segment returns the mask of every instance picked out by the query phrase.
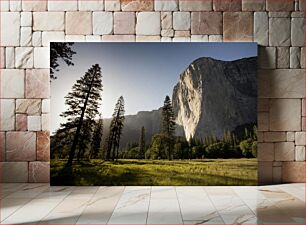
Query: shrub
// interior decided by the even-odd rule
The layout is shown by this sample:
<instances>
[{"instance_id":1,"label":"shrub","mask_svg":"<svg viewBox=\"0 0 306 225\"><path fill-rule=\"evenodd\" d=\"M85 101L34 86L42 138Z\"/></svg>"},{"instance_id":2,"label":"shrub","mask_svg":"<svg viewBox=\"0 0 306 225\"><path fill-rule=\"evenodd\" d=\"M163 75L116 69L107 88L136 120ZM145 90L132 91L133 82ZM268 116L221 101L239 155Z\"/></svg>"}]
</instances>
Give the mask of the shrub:
<instances>
[{"instance_id":1,"label":"shrub","mask_svg":"<svg viewBox=\"0 0 306 225\"><path fill-rule=\"evenodd\" d=\"M246 140L241 141L239 146L242 152L243 156L248 157L246 158L253 157L252 152L252 148L253 140L250 138L249 138Z\"/></svg>"}]
</instances>

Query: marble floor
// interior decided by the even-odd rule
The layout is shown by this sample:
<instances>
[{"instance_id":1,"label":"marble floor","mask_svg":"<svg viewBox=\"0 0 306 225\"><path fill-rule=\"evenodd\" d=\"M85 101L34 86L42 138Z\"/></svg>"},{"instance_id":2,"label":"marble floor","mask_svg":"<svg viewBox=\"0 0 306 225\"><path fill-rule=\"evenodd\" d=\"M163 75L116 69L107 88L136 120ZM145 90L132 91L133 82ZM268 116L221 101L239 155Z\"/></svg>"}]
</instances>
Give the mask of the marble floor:
<instances>
[{"instance_id":1,"label":"marble floor","mask_svg":"<svg viewBox=\"0 0 306 225\"><path fill-rule=\"evenodd\" d=\"M0 184L1 196L1 224L130 224L257 224L305 224L305 184L287 184L271 186L251 187L137 187L51 187L46 184Z\"/></svg>"}]
</instances>

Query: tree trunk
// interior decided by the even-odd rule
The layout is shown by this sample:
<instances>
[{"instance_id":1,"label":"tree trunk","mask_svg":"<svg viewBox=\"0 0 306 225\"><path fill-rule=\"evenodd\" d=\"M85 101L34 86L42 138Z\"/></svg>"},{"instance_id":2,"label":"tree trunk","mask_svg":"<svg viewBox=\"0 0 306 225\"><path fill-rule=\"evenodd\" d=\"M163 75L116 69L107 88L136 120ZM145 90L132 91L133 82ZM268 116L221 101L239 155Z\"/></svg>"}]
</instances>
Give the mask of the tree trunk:
<instances>
[{"instance_id":1,"label":"tree trunk","mask_svg":"<svg viewBox=\"0 0 306 225\"><path fill-rule=\"evenodd\" d=\"M77 129L74 138L73 143L71 149L69 153L69 157L66 166L71 166L72 164L73 159L75 155L75 152L78 140L82 126L86 109L88 101L93 84L96 74L97 73L95 73L92 78L91 83L89 87L88 93L87 93L83 109L82 110L82 111L79 123L77 127Z\"/></svg>"}]
</instances>

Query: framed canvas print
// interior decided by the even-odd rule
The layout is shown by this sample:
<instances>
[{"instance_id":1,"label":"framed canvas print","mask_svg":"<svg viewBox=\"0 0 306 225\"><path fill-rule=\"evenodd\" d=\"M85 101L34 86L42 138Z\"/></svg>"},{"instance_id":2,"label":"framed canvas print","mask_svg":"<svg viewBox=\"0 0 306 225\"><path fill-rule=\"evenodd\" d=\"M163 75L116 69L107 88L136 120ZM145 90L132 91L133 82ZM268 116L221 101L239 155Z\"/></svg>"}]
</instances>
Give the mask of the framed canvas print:
<instances>
[{"instance_id":1,"label":"framed canvas print","mask_svg":"<svg viewBox=\"0 0 306 225\"><path fill-rule=\"evenodd\" d=\"M51 185L99 185L108 186L113 185L150 186L154 185L179 186L228 185L257 185L257 43L75 43L53 42L50 47L51 53L50 61L52 78L51 85Z\"/></svg>"}]
</instances>

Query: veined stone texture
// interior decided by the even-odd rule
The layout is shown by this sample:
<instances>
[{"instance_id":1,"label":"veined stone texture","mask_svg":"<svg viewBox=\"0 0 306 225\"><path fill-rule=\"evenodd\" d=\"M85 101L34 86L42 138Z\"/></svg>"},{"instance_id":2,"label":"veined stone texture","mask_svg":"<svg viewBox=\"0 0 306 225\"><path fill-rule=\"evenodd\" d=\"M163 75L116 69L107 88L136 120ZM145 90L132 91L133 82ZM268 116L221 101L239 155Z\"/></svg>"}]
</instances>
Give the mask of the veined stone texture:
<instances>
[{"instance_id":1,"label":"veined stone texture","mask_svg":"<svg viewBox=\"0 0 306 225\"><path fill-rule=\"evenodd\" d=\"M109 42L135 42L135 35L103 35L102 37L102 41Z\"/></svg>"},{"instance_id":2,"label":"veined stone texture","mask_svg":"<svg viewBox=\"0 0 306 225\"><path fill-rule=\"evenodd\" d=\"M270 18L269 21L269 42L270 46L290 46L291 41L290 34L290 18Z\"/></svg>"},{"instance_id":3,"label":"veined stone texture","mask_svg":"<svg viewBox=\"0 0 306 225\"><path fill-rule=\"evenodd\" d=\"M266 5L267 11L293 11L294 9L294 0L266 0Z\"/></svg>"},{"instance_id":4,"label":"veined stone texture","mask_svg":"<svg viewBox=\"0 0 306 225\"><path fill-rule=\"evenodd\" d=\"M0 47L0 69L5 68L5 59L6 55L5 48L4 47Z\"/></svg>"},{"instance_id":5,"label":"veined stone texture","mask_svg":"<svg viewBox=\"0 0 306 225\"><path fill-rule=\"evenodd\" d=\"M254 41L263 46L268 46L269 42L269 34L268 25L269 27L268 20L268 13L266 12L255 12L254 15Z\"/></svg>"},{"instance_id":6,"label":"veined stone texture","mask_svg":"<svg viewBox=\"0 0 306 225\"><path fill-rule=\"evenodd\" d=\"M135 34L136 15L135 14L134 12L115 12L114 15L114 34Z\"/></svg>"},{"instance_id":7,"label":"veined stone texture","mask_svg":"<svg viewBox=\"0 0 306 225\"><path fill-rule=\"evenodd\" d=\"M214 0L193 0L191 4L190 1L191 0L179 0L179 7L180 11L212 11L212 1Z\"/></svg>"},{"instance_id":8,"label":"veined stone texture","mask_svg":"<svg viewBox=\"0 0 306 225\"><path fill-rule=\"evenodd\" d=\"M21 12L21 26L25 26L30 27L32 26L32 13L30 12Z\"/></svg>"},{"instance_id":9,"label":"veined stone texture","mask_svg":"<svg viewBox=\"0 0 306 225\"><path fill-rule=\"evenodd\" d=\"M48 10L51 11L77 11L78 7L78 0L71 0L67 1L63 0L48 0Z\"/></svg>"},{"instance_id":10,"label":"veined stone texture","mask_svg":"<svg viewBox=\"0 0 306 225\"><path fill-rule=\"evenodd\" d=\"M241 0L225 0L227 1L221 0L213 0L213 7L214 11L229 11L233 12L237 11L241 11L242 7L242 3Z\"/></svg>"},{"instance_id":11,"label":"veined stone texture","mask_svg":"<svg viewBox=\"0 0 306 225\"><path fill-rule=\"evenodd\" d=\"M301 52L299 47L291 47L290 50L290 68L298 69L301 68L301 63L300 65L301 61Z\"/></svg>"},{"instance_id":12,"label":"veined stone texture","mask_svg":"<svg viewBox=\"0 0 306 225\"><path fill-rule=\"evenodd\" d=\"M25 114L16 114L16 130L19 131L26 131L28 130L27 123L27 115Z\"/></svg>"},{"instance_id":13,"label":"veined stone texture","mask_svg":"<svg viewBox=\"0 0 306 225\"><path fill-rule=\"evenodd\" d=\"M160 35L161 30L160 17L160 13L154 12L140 12L137 14L136 33L138 35ZM150 21L150 24L147 23L147 21Z\"/></svg>"},{"instance_id":14,"label":"veined stone texture","mask_svg":"<svg viewBox=\"0 0 306 225\"><path fill-rule=\"evenodd\" d=\"M274 144L272 143L258 143L258 147L257 151L258 156L257 156L259 161L274 161Z\"/></svg>"},{"instance_id":15,"label":"veined stone texture","mask_svg":"<svg viewBox=\"0 0 306 225\"><path fill-rule=\"evenodd\" d=\"M190 13L188 12L174 12L173 15L173 29L176 30L189 30L190 28Z\"/></svg>"},{"instance_id":16,"label":"veined stone texture","mask_svg":"<svg viewBox=\"0 0 306 225\"><path fill-rule=\"evenodd\" d=\"M223 14L224 18L223 31L224 37L224 41L253 41L253 14L249 12L226 12Z\"/></svg>"},{"instance_id":17,"label":"veined stone texture","mask_svg":"<svg viewBox=\"0 0 306 225\"><path fill-rule=\"evenodd\" d=\"M306 129L306 114L301 102L305 95L304 70L305 66L304 19L304 0L154 0L51 0L17 0L13 1L0 1L1 6L0 91L1 112L0 117L0 161L9 160L3 157L5 150L6 134L17 131L24 137L28 132L37 134L36 158L31 156L28 162L16 162L15 155L9 154L9 159L15 162L2 162L3 173L9 175L1 179L7 182L49 182L48 150L50 117L49 82L48 74L49 62L49 41L69 41L152 42L177 42L185 41L190 42L254 41L259 43L259 57L258 86L259 90L258 111L258 141L263 144L258 146L258 153L260 182L301 181L298 169L304 166L305 156L304 133ZM34 69L45 69L42 76ZM21 154L20 157L27 158L28 154ZM37 77L27 75L37 73Z\"/></svg>"},{"instance_id":18,"label":"veined stone texture","mask_svg":"<svg viewBox=\"0 0 306 225\"><path fill-rule=\"evenodd\" d=\"M20 13L16 12L1 12L1 37L0 42L1 46L19 46L20 36Z\"/></svg>"},{"instance_id":19,"label":"veined stone texture","mask_svg":"<svg viewBox=\"0 0 306 225\"><path fill-rule=\"evenodd\" d=\"M25 11L40 11L38 12L46 11L47 9L47 4L48 2L44 0L22 0L22 10Z\"/></svg>"},{"instance_id":20,"label":"veined stone texture","mask_svg":"<svg viewBox=\"0 0 306 225\"><path fill-rule=\"evenodd\" d=\"M0 99L0 105L1 109L0 114L1 118L0 123L0 131L9 131L14 130L15 126L15 100L11 99Z\"/></svg>"},{"instance_id":21,"label":"veined stone texture","mask_svg":"<svg viewBox=\"0 0 306 225\"><path fill-rule=\"evenodd\" d=\"M6 157L8 161L32 161L36 160L36 133L34 132L7 132L6 137Z\"/></svg>"},{"instance_id":22,"label":"veined stone texture","mask_svg":"<svg viewBox=\"0 0 306 225\"><path fill-rule=\"evenodd\" d=\"M282 69L289 68L290 66L290 51L289 47L277 47L277 68L284 68Z\"/></svg>"},{"instance_id":23,"label":"veined stone texture","mask_svg":"<svg viewBox=\"0 0 306 225\"><path fill-rule=\"evenodd\" d=\"M22 4L21 0L17 0L13 1L10 1L10 11L12 12L17 11L21 11L22 7L20 6L22 6L21 2Z\"/></svg>"},{"instance_id":24,"label":"veined stone texture","mask_svg":"<svg viewBox=\"0 0 306 225\"><path fill-rule=\"evenodd\" d=\"M275 69L276 67L276 48L274 47L259 47L258 56L258 60L259 68L264 69Z\"/></svg>"},{"instance_id":25,"label":"veined stone texture","mask_svg":"<svg viewBox=\"0 0 306 225\"><path fill-rule=\"evenodd\" d=\"M5 132L0 132L0 162L6 161L5 160Z\"/></svg>"},{"instance_id":26,"label":"veined stone texture","mask_svg":"<svg viewBox=\"0 0 306 225\"><path fill-rule=\"evenodd\" d=\"M81 11L100 11L104 10L104 0L78 0L78 9Z\"/></svg>"},{"instance_id":27,"label":"veined stone texture","mask_svg":"<svg viewBox=\"0 0 306 225\"><path fill-rule=\"evenodd\" d=\"M4 182L12 183L13 182L28 182L28 162L2 162L1 165L2 174L5 174L5 176L1 176L1 181Z\"/></svg>"},{"instance_id":28,"label":"veined stone texture","mask_svg":"<svg viewBox=\"0 0 306 225\"><path fill-rule=\"evenodd\" d=\"M105 2L105 11L120 11L120 0L108 0L106 1Z\"/></svg>"},{"instance_id":29,"label":"veined stone texture","mask_svg":"<svg viewBox=\"0 0 306 225\"><path fill-rule=\"evenodd\" d=\"M41 127L42 131L49 131L50 129L50 116L49 114L45 114L45 113L41 115Z\"/></svg>"},{"instance_id":30,"label":"veined stone texture","mask_svg":"<svg viewBox=\"0 0 306 225\"><path fill-rule=\"evenodd\" d=\"M113 13L111 12L94 12L93 15L93 34L101 35L110 34L113 32Z\"/></svg>"},{"instance_id":31,"label":"veined stone texture","mask_svg":"<svg viewBox=\"0 0 306 225\"><path fill-rule=\"evenodd\" d=\"M209 35L209 42L223 42L223 36L221 35Z\"/></svg>"},{"instance_id":32,"label":"veined stone texture","mask_svg":"<svg viewBox=\"0 0 306 225\"><path fill-rule=\"evenodd\" d=\"M66 27L65 30L66 34L71 35L81 34L85 35L88 34L92 34L92 13L90 12L67 12L66 14L65 23Z\"/></svg>"},{"instance_id":33,"label":"veined stone texture","mask_svg":"<svg viewBox=\"0 0 306 225\"><path fill-rule=\"evenodd\" d=\"M33 30L36 31L38 30L43 31L63 31L65 28L65 13L63 12L33 12Z\"/></svg>"},{"instance_id":34,"label":"veined stone texture","mask_svg":"<svg viewBox=\"0 0 306 225\"><path fill-rule=\"evenodd\" d=\"M34 68L49 68L50 64L50 52L49 47L35 47L34 50Z\"/></svg>"},{"instance_id":35,"label":"veined stone texture","mask_svg":"<svg viewBox=\"0 0 306 225\"><path fill-rule=\"evenodd\" d=\"M296 132L295 135L295 144L300 146L304 146L306 145L305 132Z\"/></svg>"},{"instance_id":36,"label":"veined stone texture","mask_svg":"<svg viewBox=\"0 0 306 225\"><path fill-rule=\"evenodd\" d=\"M208 34L215 35L222 34L222 13L218 12L192 12L191 17L191 33L194 34L198 35L203 34Z\"/></svg>"},{"instance_id":37,"label":"veined stone texture","mask_svg":"<svg viewBox=\"0 0 306 225\"><path fill-rule=\"evenodd\" d=\"M304 22L304 18L292 18L291 23L291 38L292 46L301 46L299 47L305 46L305 41Z\"/></svg>"},{"instance_id":38,"label":"veined stone texture","mask_svg":"<svg viewBox=\"0 0 306 225\"><path fill-rule=\"evenodd\" d=\"M42 162L39 161L35 162L30 162L29 165L29 182L44 183L49 182L50 180L50 166L49 162Z\"/></svg>"},{"instance_id":39,"label":"veined stone texture","mask_svg":"<svg viewBox=\"0 0 306 225\"><path fill-rule=\"evenodd\" d=\"M42 129L41 120L41 116L28 116L27 119L28 130L31 131L41 131Z\"/></svg>"},{"instance_id":40,"label":"veined stone texture","mask_svg":"<svg viewBox=\"0 0 306 225\"><path fill-rule=\"evenodd\" d=\"M24 98L24 72L23 70L11 69L5 69L1 70L1 81L0 86L1 94L1 98Z\"/></svg>"},{"instance_id":41,"label":"veined stone texture","mask_svg":"<svg viewBox=\"0 0 306 225\"><path fill-rule=\"evenodd\" d=\"M42 32L40 31L36 31L32 33L32 43L33 47L41 47L42 45Z\"/></svg>"},{"instance_id":42,"label":"veined stone texture","mask_svg":"<svg viewBox=\"0 0 306 225\"><path fill-rule=\"evenodd\" d=\"M43 131L39 131L41 132L37 132L37 160L42 161L49 161L50 157L50 136L49 132Z\"/></svg>"},{"instance_id":43,"label":"veined stone texture","mask_svg":"<svg viewBox=\"0 0 306 225\"><path fill-rule=\"evenodd\" d=\"M154 0L121 0L121 7L122 11L153 11L154 7Z\"/></svg>"},{"instance_id":44,"label":"veined stone texture","mask_svg":"<svg viewBox=\"0 0 306 225\"><path fill-rule=\"evenodd\" d=\"M242 0L242 10L245 11L264 11L265 9L265 1L267 0Z\"/></svg>"},{"instance_id":45,"label":"veined stone texture","mask_svg":"<svg viewBox=\"0 0 306 225\"><path fill-rule=\"evenodd\" d=\"M40 115L42 111L42 104L40 99L16 99L16 113L21 113L29 115Z\"/></svg>"},{"instance_id":46,"label":"veined stone texture","mask_svg":"<svg viewBox=\"0 0 306 225\"><path fill-rule=\"evenodd\" d=\"M296 146L295 151L295 161L305 161L305 146Z\"/></svg>"},{"instance_id":47,"label":"veined stone texture","mask_svg":"<svg viewBox=\"0 0 306 225\"><path fill-rule=\"evenodd\" d=\"M305 80L304 74L304 70L300 69L292 69L288 70L284 69L279 69L275 70L258 70L258 94L260 98L294 98L292 99L304 98L305 88L304 84ZM289 87L288 83L292 84Z\"/></svg>"},{"instance_id":48,"label":"veined stone texture","mask_svg":"<svg viewBox=\"0 0 306 225\"><path fill-rule=\"evenodd\" d=\"M20 69L31 68L33 67L33 47L18 47L16 48L15 49L15 67Z\"/></svg>"},{"instance_id":49,"label":"veined stone texture","mask_svg":"<svg viewBox=\"0 0 306 225\"><path fill-rule=\"evenodd\" d=\"M173 25L171 24L173 24L172 20L173 21L172 13L170 12L161 12L161 28L164 29L172 29Z\"/></svg>"},{"instance_id":50,"label":"veined stone texture","mask_svg":"<svg viewBox=\"0 0 306 225\"><path fill-rule=\"evenodd\" d=\"M32 38L32 28L30 27L21 27L20 45L23 46L31 46Z\"/></svg>"},{"instance_id":51,"label":"veined stone texture","mask_svg":"<svg viewBox=\"0 0 306 225\"><path fill-rule=\"evenodd\" d=\"M40 98L38 99L45 98L49 98L50 96L50 86L49 82L50 82L49 74L49 70L47 69L34 69L30 70L26 70L26 75L25 94L26 98Z\"/></svg>"},{"instance_id":52,"label":"veined stone texture","mask_svg":"<svg viewBox=\"0 0 306 225\"><path fill-rule=\"evenodd\" d=\"M43 99L42 102L42 113L49 113L50 111L50 99Z\"/></svg>"},{"instance_id":53,"label":"veined stone texture","mask_svg":"<svg viewBox=\"0 0 306 225\"><path fill-rule=\"evenodd\" d=\"M270 110L270 129L273 131L301 131L301 123L300 119L301 117L301 100L299 99L273 99L272 101L271 99Z\"/></svg>"},{"instance_id":54,"label":"veined stone texture","mask_svg":"<svg viewBox=\"0 0 306 225\"><path fill-rule=\"evenodd\" d=\"M6 47L5 50L5 65L7 69L11 69L15 68L15 51L14 47ZM3 59L4 61L4 58Z\"/></svg>"},{"instance_id":55,"label":"veined stone texture","mask_svg":"<svg viewBox=\"0 0 306 225\"><path fill-rule=\"evenodd\" d=\"M293 142L278 142L280 143L275 143L275 160L278 161L293 161L295 158L295 147Z\"/></svg>"},{"instance_id":56,"label":"veined stone texture","mask_svg":"<svg viewBox=\"0 0 306 225\"><path fill-rule=\"evenodd\" d=\"M178 0L166 0L168 1L161 0L157 0L155 1L154 2L154 7L155 11L178 11Z\"/></svg>"},{"instance_id":57,"label":"veined stone texture","mask_svg":"<svg viewBox=\"0 0 306 225\"><path fill-rule=\"evenodd\" d=\"M50 42L56 42L65 41L65 33L60 31L45 31L47 32L42 32L42 45L45 46L50 46Z\"/></svg>"},{"instance_id":58,"label":"veined stone texture","mask_svg":"<svg viewBox=\"0 0 306 225\"><path fill-rule=\"evenodd\" d=\"M286 132L265 132L264 135L264 142L285 142L287 138L287 136Z\"/></svg>"}]
</instances>

